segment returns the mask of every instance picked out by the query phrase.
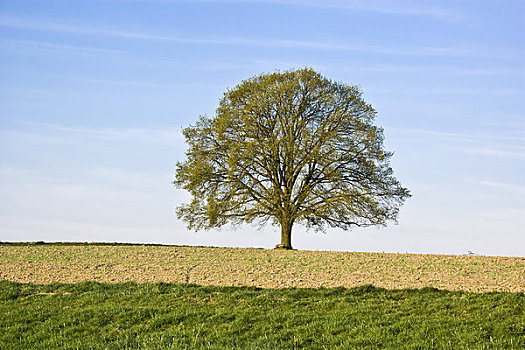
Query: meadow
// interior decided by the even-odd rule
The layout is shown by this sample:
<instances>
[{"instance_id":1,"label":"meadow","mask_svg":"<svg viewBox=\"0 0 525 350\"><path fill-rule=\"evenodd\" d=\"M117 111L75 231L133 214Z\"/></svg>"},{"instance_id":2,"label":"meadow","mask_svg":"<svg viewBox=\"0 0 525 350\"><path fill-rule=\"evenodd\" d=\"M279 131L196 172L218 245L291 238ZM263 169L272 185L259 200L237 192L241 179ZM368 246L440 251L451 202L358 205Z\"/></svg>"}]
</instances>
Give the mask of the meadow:
<instances>
[{"instance_id":1,"label":"meadow","mask_svg":"<svg viewBox=\"0 0 525 350\"><path fill-rule=\"evenodd\" d=\"M371 349L384 348L401 349L525 349L525 258L326 252L139 245L66 244L1 244L0 252L0 348L4 349L165 349Z\"/></svg>"}]
</instances>

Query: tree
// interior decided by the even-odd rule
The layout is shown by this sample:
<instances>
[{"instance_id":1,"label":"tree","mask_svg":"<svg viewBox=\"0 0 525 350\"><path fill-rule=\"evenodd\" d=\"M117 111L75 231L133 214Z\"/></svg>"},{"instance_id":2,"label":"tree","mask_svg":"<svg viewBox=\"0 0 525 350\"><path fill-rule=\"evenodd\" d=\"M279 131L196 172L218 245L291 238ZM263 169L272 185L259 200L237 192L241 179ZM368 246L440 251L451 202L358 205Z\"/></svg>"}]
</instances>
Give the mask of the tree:
<instances>
[{"instance_id":1,"label":"tree","mask_svg":"<svg viewBox=\"0 0 525 350\"><path fill-rule=\"evenodd\" d=\"M332 81L309 68L259 75L244 81L225 93L213 118L201 117L195 124L184 129L183 133L189 146L185 161L177 163L174 185L191 192L192 201L177 208L177 217L187 222L189 229L208 229L229 223L236 224L254 222L277 224L281 226L281 244L276 247L291 249L292 226L296 223L302 223L311 228L323 229L327 226L348 229L354 226L386 225L388 221L396 221L400 207L410 195L408 190L400 185L389 165L390 152L383 150L383 130L372 123L377 112L363 100L358 87Z\"/></svg>"}]
</instances>

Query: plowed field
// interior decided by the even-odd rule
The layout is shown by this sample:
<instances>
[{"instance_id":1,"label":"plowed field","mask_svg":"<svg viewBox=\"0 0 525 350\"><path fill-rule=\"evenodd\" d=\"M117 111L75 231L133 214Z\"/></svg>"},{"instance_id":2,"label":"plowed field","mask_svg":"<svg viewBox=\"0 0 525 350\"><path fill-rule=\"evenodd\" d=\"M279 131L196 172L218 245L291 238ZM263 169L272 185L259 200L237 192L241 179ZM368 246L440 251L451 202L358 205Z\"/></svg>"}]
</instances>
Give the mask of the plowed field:
<instances>
[{"instance_id":1,"label":"plowed field","mask_svg":"<svg viewBox=\"0 0 525 350\"><path fill-rule=\"evenodd\" d=\"M334 287L340 286L349 288L362 285L370 285L390 289L434 287L440 289L480 292L496 291L525 292L525 258L372 253L312 251L298 251L228 248L143 245L51 244L30 244L22 245L2 244L0 248L0 279L45 284L56 282L72 283L87 280L103 282L133 281L138 282L170 282L225 286L253 286L267 288L295 287L299 288Z\"/></svg>"}]
</instances>

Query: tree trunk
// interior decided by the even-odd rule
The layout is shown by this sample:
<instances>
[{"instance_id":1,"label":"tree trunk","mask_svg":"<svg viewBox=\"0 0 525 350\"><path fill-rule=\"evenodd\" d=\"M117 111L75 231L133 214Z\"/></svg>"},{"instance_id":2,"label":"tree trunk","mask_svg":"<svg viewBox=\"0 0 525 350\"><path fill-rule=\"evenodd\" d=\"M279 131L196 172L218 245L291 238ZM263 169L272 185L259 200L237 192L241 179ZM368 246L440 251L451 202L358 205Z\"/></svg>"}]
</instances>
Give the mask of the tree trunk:
<instances>
[{"instance_id":1,"label":"tree trunk","mask_svg":"<svg viewBox=\"0 0 525 350\"><path fill-rule=\"evenodd\" d=\"M281 244L277 246L280 248L287 249L292 249L291 240L291 235L292 231L293 221L284 220L281 224Z\"/></svg>"}]
</instances>

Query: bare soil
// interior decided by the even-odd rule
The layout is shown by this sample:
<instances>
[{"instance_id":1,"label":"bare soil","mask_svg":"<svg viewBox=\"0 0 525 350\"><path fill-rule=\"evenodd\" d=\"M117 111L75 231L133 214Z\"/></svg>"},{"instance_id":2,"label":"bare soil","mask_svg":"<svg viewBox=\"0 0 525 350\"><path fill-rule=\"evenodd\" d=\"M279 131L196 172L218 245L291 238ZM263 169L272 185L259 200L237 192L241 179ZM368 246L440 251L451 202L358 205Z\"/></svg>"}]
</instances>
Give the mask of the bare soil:
<instances>
[{"instance_id":1,"label":"bare soil","mask_svg":"<svg viewBox=\"0 0 525 350\"><path fill-rule=\"evenodd\" d=\"M525 258L516 257L462 256L344 252L279 250L202 247L133 245L62 245L46 244L9 245L0 245L0 279L45 284L56 282L72 283L81 281L118 282L128 281L143 282L170 282L228 286L253 286L265 288L304 287L310 288L343 286L348 288L368 284L389 289L434 287L440 289L480 292L498 291L525 292Z\"/></svg>"}]
</instances>

